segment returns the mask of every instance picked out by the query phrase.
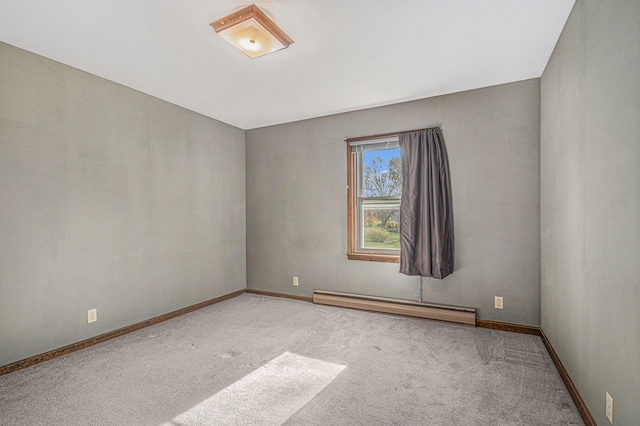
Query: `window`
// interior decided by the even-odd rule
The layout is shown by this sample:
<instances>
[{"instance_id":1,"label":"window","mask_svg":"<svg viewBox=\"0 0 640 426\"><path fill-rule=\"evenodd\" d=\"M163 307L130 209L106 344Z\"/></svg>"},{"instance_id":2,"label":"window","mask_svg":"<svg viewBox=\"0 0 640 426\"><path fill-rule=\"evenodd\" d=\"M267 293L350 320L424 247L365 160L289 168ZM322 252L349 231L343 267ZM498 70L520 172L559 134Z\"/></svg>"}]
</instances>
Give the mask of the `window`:
<instances>
[{"instance_id":1,"label":"window","mask_svg":"<svg viewBox=\"0 0 640 426\"><path fill-rule=\"evenodd\" d=\"M348 251L347 255L349 259L391 262L399 262L400 247L399 236L399 216L402 185L402 174L398 136L388 136L348 139L348 233Z\"/></svg>"}]
</instances>

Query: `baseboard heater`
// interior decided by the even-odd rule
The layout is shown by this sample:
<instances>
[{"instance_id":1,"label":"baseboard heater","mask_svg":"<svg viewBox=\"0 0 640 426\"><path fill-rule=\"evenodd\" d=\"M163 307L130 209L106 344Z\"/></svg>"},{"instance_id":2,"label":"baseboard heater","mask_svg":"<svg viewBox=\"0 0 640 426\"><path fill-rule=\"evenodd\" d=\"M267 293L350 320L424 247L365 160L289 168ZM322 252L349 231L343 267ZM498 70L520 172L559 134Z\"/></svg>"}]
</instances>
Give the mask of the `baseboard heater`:
<instances>
[{"instance_id":1,"label":"baseboard heater","mask_svg":"<svg viewBox=\"0 0 640 426\"><path fill-rule=\"evenodd\" d=\"M461 307L457 306L436 304L405 300L337 292L321 290L314 290L313 303L373 311L410 316L445 321L466 324L475 326L475 308Z\"/></svg>"}]
</instances>

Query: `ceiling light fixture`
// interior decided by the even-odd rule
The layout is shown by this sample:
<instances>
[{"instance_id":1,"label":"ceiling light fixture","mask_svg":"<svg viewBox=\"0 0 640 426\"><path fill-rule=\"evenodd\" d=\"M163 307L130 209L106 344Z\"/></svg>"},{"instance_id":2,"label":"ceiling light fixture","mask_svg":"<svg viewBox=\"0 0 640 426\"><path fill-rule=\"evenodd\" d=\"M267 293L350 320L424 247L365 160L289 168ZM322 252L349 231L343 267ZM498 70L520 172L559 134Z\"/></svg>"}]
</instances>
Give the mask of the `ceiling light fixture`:
<instances>
[{"instance_id":1,"label":"ceiling light fixture","mask_svg":"<svg viewBox=\"0 0 640 426\"><path fill-rule=\"evenodd\" d=\"M222 18L215 21L210 24L217 33L234 46L250 57L254 58L286 48L294 41L281 29L259 8L254 4L236 11Z\"/></svg>"}]
</instances>

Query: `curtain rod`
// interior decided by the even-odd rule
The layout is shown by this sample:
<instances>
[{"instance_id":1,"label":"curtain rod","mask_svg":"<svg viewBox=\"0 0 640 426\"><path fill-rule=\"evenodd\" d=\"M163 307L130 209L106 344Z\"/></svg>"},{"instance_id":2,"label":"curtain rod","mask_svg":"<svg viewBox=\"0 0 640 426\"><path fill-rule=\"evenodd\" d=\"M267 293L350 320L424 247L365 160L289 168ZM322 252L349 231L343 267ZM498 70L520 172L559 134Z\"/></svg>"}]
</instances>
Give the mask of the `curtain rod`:
<instances>
[{"instance_id":1,"label":"curtain rod","mask_svg":"<svg viewBox=\"0 0 640 426\"><path fill-rule=\"evenodd\" d=\"M350 138L347 138L343 141L348 142L353 142L363 140L368 140L379 139L388 137L397 136L400 134L405 133L421 131L431 129L442 128L442 122L440 124L430 127L419 129L404 131L395 132L375 135Z\"/></svg>"}]
</instances>

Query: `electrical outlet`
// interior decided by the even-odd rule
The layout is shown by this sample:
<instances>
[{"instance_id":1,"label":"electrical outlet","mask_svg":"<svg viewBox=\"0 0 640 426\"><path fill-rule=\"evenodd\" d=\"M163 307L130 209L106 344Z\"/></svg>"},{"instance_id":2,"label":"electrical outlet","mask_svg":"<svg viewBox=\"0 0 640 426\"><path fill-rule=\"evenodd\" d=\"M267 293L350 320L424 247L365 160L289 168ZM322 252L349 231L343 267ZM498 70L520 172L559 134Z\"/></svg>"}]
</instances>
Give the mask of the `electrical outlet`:
<instances>
[{"instance_id":1,"label":"electrical outlet","mask_svg":"<svg viewBox=\"0 0 640 426\"><path fill-rule=\"evenodd\" d=\"M610 394L606 391L606 405L605 412L606 416L612 425L613 423L613 399Z\"/></svg>"},{"instance_id":2,"label":"electrical outlet","mask_svg":"<svg viewBox=\"0 0 640 426\"><path fill-rule=\"evenodd\" d=\"M88 323L96 322L97 320L97 310L95 307L94 309L88 310L87 313Z\"/></svg>"},{"instance_id":3,"label":"electrical outlet","mask_svg":"<svg viewBox=\"0 0 640 426\"><path fill-rule=\"evenodd\" d=\"M299 285L298 282L298 277L294 276L293 279L293 286L297 286Z\"/></svg>"},{"instance_id":4,"label":"electrical outlet","mask_svg":"<svg viewBox=\"0 0 640 426\"><path fill-rule=\"evenodd\" d=\"M503 301L503 297L495 297L495 308L498 309L503 309L504 307Z\"/></svg>"}]
</instances>

